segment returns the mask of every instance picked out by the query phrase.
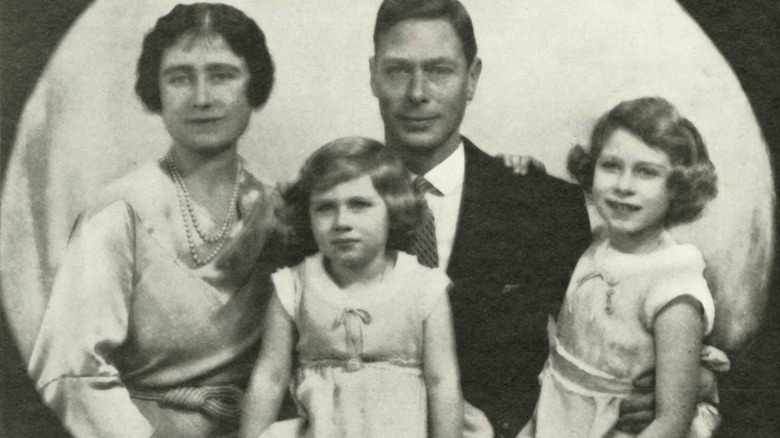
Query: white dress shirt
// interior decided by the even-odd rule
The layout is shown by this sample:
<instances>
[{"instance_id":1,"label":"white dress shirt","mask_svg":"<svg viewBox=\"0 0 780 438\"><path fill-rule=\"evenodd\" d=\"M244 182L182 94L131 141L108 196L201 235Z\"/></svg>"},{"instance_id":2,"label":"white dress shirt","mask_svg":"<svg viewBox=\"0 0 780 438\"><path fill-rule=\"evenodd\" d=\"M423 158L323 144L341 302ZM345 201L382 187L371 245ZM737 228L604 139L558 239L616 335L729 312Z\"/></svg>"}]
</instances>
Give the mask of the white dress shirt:
<instances>
[{"instance_id":1,"label":"white dress shirt","mask_svg":"<svg viewBox=\"0 0 780 438\"><path fill-rule=\"evenodd\" d=\"M454 243L462 195L465 175L465 155L462 141L457 149L448 157L423 176L444 195L442 197L428 192L425 197L434 217L439 263L439 267L446 271Z\"/></svg>"}]
</instances>

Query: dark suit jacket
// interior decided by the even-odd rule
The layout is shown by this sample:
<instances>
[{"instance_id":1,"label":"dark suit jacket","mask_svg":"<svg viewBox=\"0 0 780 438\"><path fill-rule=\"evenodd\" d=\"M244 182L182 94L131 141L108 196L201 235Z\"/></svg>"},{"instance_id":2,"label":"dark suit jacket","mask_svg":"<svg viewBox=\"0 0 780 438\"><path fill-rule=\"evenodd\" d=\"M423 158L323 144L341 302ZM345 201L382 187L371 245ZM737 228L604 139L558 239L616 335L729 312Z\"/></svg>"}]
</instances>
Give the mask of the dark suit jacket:
<instances>
[{"instance_id":1,"label":"dark suit jacket","mask_svg":"<svg viewBox=\"0 0 780 438\"><path fill-rule=\"evenodd\" d=\"M577 186L537 172L524 177L516 176L498 160L488 155L463 137L466 164L463 194L454 245L447 272L454 284L451 298L464 398L484 412L491 421L497 437L506 436L514 437L531 416L539 393L537 377L547 356L547 314L557 315L571 274L579 257L592 240L582 190Z\"/></svg>"}]
</instances>

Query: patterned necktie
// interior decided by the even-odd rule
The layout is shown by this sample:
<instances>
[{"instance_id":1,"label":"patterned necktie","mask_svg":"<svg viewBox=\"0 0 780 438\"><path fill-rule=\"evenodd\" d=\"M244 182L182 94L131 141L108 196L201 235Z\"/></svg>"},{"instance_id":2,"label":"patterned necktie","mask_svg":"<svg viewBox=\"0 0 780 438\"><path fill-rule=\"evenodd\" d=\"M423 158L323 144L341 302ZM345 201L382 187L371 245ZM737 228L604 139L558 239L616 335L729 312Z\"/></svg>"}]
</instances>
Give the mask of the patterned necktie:
<instances>
[{"instance_id":1,"label":"patterned necktie","mask_svg":"<svg viewBox=\"0 0 780 438\"><path fill-rule=\"evenodd\" d=\"M421 265L429 267L438 267L438 256L434 217L432 212L425 198L425 194L430 192L438 196L444 195L422 176L417 176L413 182L413 187L417 195L421 197L424 206L422 221L416 232L412 247L413 251L417 255L418 261Z\"/></svg>"}]
</instances>

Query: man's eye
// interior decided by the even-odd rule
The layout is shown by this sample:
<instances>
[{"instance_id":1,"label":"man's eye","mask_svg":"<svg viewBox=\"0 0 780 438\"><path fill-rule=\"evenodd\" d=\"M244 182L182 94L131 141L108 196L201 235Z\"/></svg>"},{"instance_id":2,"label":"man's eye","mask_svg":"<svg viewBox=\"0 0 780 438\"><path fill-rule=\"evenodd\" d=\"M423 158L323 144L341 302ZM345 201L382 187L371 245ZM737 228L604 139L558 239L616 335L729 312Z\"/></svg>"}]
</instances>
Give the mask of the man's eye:
<instances>
[{"instance_id":1,"label":"man's eye","mask_svg":"<svg viewBox=\"0 0 780 438\"><path fill-rule=\"evenodd\" d=\"M452 74L453 73L453 69L447 66L435 66L428 69L429 73L433 74L434 76L441 77L448 76Z\"/></svg>"},{"instance_id":2,"label":"man's eye","mask_svg":"<svg viewBox=\"0 0 780 438\"><path fill-rule=\"evenodd\" d=\"M384 68L385 75L386 74L390 76L395 76L395 77L407 74L409 72L408 68L402 65L392 65Z\"/></svg>"}]
</instances>

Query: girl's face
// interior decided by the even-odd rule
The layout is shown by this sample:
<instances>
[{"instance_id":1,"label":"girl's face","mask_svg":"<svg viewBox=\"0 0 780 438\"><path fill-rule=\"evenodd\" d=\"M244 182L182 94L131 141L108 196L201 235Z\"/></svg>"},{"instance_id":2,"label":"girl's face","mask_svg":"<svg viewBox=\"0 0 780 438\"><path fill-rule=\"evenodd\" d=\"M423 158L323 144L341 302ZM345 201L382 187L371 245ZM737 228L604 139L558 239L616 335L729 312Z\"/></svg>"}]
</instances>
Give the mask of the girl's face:
<instances>
[{"instance_id":1,"label":"girl's face","mask_svg":"<svg viewBox=\"0 0 780 438\"><path fill-rule=\"evenodd\" d=\"M309 212L314 239L323 255L334 265L353 269L367 266L385 256L389 225L388 210L384 200L375 189L370 176L365 175L338 184L327 190L312 193L309 205Z\"/></svg>"},{"instance_id":2,"label":"girl's face","mask_svg":"<svg viewBox=\"0 0 780 438\"><path fill-rule=\"evenodd\" d=\"M186 36L164 51L161 61L159 83L162 108L161 115L170 134L177 145L199 152L207 153L233 146L246 128L252 111L245 93L250 76L245 60L234 53L221 35L205 36Z\"/></svg>"},{"instance_id":3,"label":"girl's face","mask_svg":"<svg viewBox=\"0 0 780 438\"><path fill-rule=\"evenodd\" d=\"M595 206L607 224L610 238L626 238L639 244L645 238L651 238L664 228L664 221L670 200L667 184L667 178L673 168L666 152L650 147L638 137L623 129L618 129L609 137L597 159L594 174L592 193Z\"/></svg>"}]
</instances>

